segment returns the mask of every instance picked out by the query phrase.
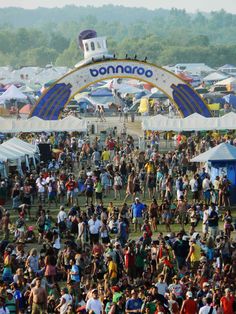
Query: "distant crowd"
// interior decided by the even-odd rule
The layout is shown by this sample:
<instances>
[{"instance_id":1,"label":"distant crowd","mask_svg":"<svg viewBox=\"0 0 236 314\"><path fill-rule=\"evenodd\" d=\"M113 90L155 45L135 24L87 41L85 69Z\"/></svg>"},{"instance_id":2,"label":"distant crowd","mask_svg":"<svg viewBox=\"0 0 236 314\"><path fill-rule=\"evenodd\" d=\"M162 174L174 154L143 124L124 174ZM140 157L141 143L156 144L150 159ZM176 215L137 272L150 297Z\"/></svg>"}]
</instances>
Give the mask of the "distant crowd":
<instances>
[{"instance_id":1,"label":"distant crowd","mask_svg":"<svg viewBox=\"0 0 236 314\"><path fill-rule=\"evenodd\" d=\"M159 152L160 133L147 133L148 144L143 151L137 145L133 137L124 133L119 135L115 127L103 143L98 137L90 138L77 134L57 133L21 136L31 142L50 144L53 150L53 158L48 162L40 162L35 169L25 169L23 177L14 172L0 182L0 219L1 223L0 262L1 271L0 290L0 314L17 313L40 313L122 314L126 313L167 314L233 314L236 310L235 290L236 264L235 219L231 211L231 183L225 174L212 178L207 169L190 162L192 157L223 141L236 145L233 135L229 134L223 136L215 132L206 136L177 134L176 139L176 148L166 153Z\"/></svg>"}]
</instances>

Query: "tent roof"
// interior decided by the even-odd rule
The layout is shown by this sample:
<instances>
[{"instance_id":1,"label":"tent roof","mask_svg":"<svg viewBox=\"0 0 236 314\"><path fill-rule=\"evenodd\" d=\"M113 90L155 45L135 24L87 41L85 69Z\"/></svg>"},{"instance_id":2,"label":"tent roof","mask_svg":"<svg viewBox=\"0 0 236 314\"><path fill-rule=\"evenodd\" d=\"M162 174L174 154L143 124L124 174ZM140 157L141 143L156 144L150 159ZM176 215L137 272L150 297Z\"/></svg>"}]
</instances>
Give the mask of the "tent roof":
<instances>
[{"instance_id":1,"label":"tent roof","mask_svg":"<svg viewBox=\"0 0 236 314\"><path fill-rule=\"evenodd\" d=\"M24 141L18 138L14 137L5 142L6 144L6 142L12 145L21 147L27 149L32 152L32 151L34 152L38 151L38 147L37 146Z\"/></svg>"},{"instance_id":2,"label":"tent roof","mask_svg":"<svg viewBox=\"0 0 236 314\"><path fill-rule=\"evenodd\" d=\"M0 148L0 154L5 156L8 160L16 160L26 155L25 154L25 153L20 152L15 150L16 149L12 149L12 147L6 147L6 146L4 147L1 143Z\"/></svg>"},{"instance_id":3,"label":"tent roof","mask_svg":"<svg viewBox=\"0 0 236 314\"><path fill-rule=\"evenodd\" d=\"M203 81L216 81L226 79L228 76L222 73L216 72L214 72L210 74L203 78Z\"/></svg>"},{"instance_id":4,"label":"tent roof","mask_svg":"<svg viewBox=\"0 0 236 314\"><path fill-rule=\"evenodd\" d=\"M234 77L229 77L229 78L222 80L214 84L217 85L227 85L232 83L236 83L236 78Z\"/></svg>"},{"instance_id":5,"label":"tent roof","mask_svg":"<svg viewBox=\"0 0 236 314\"><path fill-rule=\"evenodd\" d=\"M226 160L230 161L235 160L236 162L236 147L227 143L222 143L217 146L213 148L212 148L205 152L191 159L191 162L198 162L217 161L221 161Z\"/></svg>"},{"instance_id":6,"label":"tent roof","mask_svg":"<svg viewBox=\"0 0 236 314\"><path fill-rule=\"evenodd\" d=\"M218 68L218 70L222 70L230 68L235 68L235 65L230 64L226 64Z\"/></svg>"},{"instance_id":7,"label":"tent roof","mask_svg":"<svg viewBox=\"0 0 236 314\"><path fill-rule=\"evenodd\" d=\"M27 99L27 96L22 93L15 85L11 85L0 97L0 101L3 101L13 99Z\"/></svg>"},{"instance_id":8,"label":"tent roof","mask_svg":"<svg viewBox=\"0 0 236 314\"><path fill-rule=\"evenodd\" d=\"M196 130L194 131L215 130L234 130L235 128L236 113L230 113L218 118L213 117L211 118L207 118L196 113L192 114L185 118L169 118L166 116L161 115L157 115L153 117L143 118L142 125L143 130L164 131L170 131L168 130L177 131L189 131Z\"/></svg>"}]
</instances>

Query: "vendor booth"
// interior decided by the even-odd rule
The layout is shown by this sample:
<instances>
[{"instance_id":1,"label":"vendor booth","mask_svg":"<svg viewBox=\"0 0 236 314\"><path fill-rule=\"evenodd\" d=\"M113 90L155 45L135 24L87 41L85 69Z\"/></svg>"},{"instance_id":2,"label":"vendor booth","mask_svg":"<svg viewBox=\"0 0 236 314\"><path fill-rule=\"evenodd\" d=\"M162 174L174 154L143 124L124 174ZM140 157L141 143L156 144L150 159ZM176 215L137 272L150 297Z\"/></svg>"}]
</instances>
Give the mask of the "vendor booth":
<instances>
[{"instance_id":1,"label":"vendor booth","mask_svg":"<svg viewBox=\"0 0 236 314\"><path fill-rule=\"evenodd\" d=\"M217 176L222 177L226 175L231 183L230 190L230 199L231 205L236 204L236 147L227 143L222 143L217 146L191 159L191 162L207 163L208 171L211 177L211 181L213 182Z\"/></svg>"}]
</instances>

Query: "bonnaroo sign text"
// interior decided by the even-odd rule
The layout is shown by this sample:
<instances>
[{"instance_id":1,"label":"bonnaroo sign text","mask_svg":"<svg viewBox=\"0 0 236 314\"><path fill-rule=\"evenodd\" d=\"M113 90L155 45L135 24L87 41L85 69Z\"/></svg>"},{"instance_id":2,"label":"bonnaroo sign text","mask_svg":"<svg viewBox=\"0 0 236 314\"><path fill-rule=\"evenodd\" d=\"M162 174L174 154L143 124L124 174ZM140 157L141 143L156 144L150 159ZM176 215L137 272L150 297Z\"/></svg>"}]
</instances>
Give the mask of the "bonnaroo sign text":
<instances>
[{"instance_id":1,"label":"bonnaroo sign text","mask_svg":"<svg viewBox=\"0 0 236 314\"><path fill-rule=\"evenodd\" d=\"M140 66L134 66L128 65L124 66L120 65L114 66L110 65L106 67L104 66L103 66L97 69L89 69L90 73L92 77L98 77L96 76L101 75L118 74L134 74L147 77L147 78L151 78L153 75L153 71L149 69L147 70Z\"/></svg>"}]
</instances>

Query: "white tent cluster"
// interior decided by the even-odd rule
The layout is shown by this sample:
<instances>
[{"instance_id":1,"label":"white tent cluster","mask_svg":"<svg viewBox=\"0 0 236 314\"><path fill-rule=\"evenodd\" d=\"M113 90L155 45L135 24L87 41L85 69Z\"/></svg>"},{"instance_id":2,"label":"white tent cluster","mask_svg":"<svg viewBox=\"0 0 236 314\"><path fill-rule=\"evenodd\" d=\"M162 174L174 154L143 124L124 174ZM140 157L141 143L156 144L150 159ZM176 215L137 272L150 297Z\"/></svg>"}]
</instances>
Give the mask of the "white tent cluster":
<instances>
[{"instance_id":1,"label":"white tent cluster","mask_svg":"<svg viewBox=\"0 0 236 314\"><path fill-rule=\"evenodd\" d=\"M235 129L236 113L231 112L219 118L207 118L197 113L195 113L185 118L169 118L163 115L159 115L152 117L145 117L142 122L142 130L159 131L174 131L178 132L185 131L193 131L216 130L231 130Z\"/></svg>"},{"instance_id":2,"label":"white tent cluster","mask_svg":"<svg viewBox=\"0 0 236 314\"><path fill-rule=\"evenodd\" d=\"M17 166L19 173L22 173L22 169L21 166L22 162L25 162L27 168L28 167L29 168L30 159L32 158L33 163L36 168L36 159L39 159L39 150L37 146L38 145L32 145L15 137L0 145L0 162L1 166L0 169L3 175L6 176L8 171L9 166Z\"/></svg>"},{"instance_id":3,"label":"white tent cluster","mask_svg":"<svg viewBox=\"0 0 236 314\"><path fill-rule=\"evenodd\" d=\"M55 132L66 131L70 132L74 131L81 132L87 132L87 125L86 121L72 116L69 116L61 120L43 120L37 117L33 117L29 119L25 120L21 119L8 119L0 118L0 133L8 133L29 132L43 132L41 131L50 132Z\"/></svg>"},{"instance_id":4,"label":"white tent cluster","mask_svg":"<svg viewBox=\"0 0 236 314\"><path fill-rule=\"evenodd\" d=\"M66 67L55 67L51 65L49 65L44 68L36 67L22 67L21 69L13 70L12 68L8 67L0 67L0 82L3 84L7 84L17 82L21 82L26 84L27 85L31 85L36 83L40 83L42 85L46 82L53 80L57 80L60 77L66 74L70 69Z\"/></svg>"}]
</instances>

